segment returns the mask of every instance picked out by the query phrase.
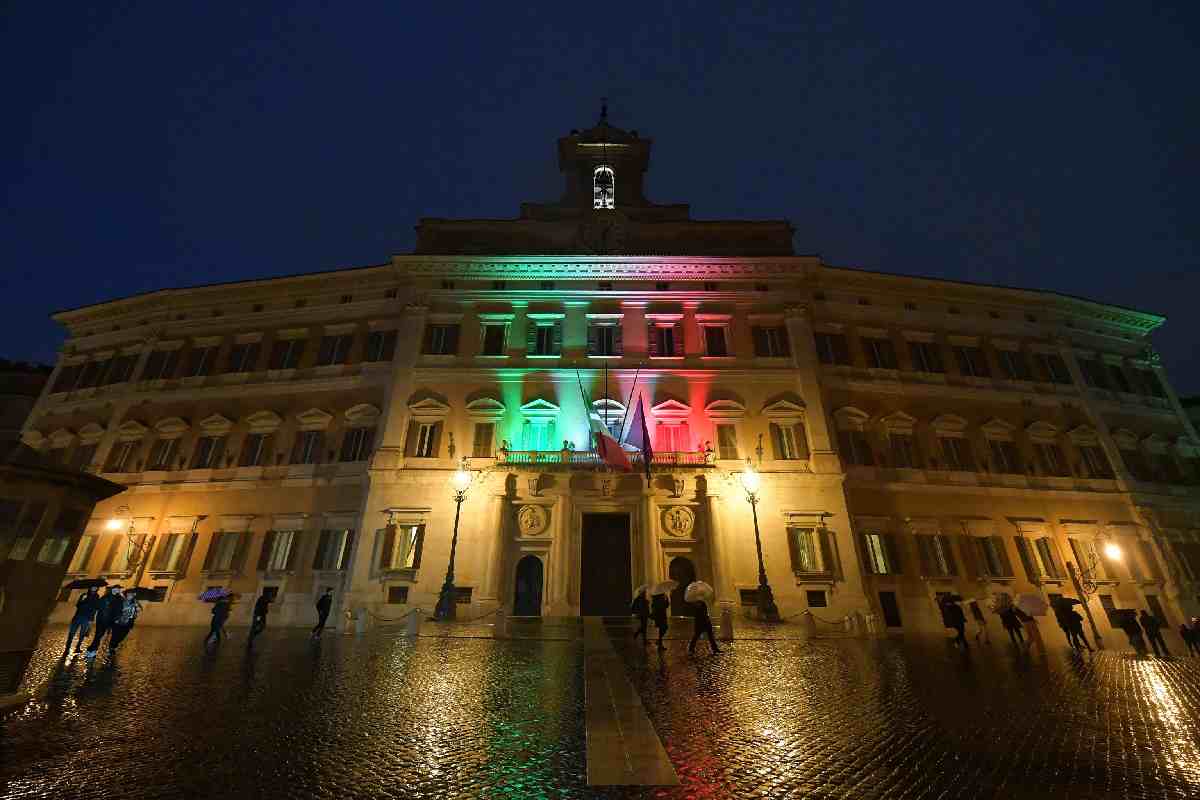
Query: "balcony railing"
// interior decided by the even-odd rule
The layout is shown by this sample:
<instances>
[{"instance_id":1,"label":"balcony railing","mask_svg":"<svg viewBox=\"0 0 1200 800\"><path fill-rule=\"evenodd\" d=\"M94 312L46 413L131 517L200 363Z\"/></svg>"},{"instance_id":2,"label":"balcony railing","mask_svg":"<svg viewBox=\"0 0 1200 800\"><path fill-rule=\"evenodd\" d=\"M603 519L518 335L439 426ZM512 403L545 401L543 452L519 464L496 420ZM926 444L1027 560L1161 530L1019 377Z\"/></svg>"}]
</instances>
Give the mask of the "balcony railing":
<instances>
[{"instance_id":1,"label":"balcony railing","mask_svg":"<svg viewBox=\"0 0 1200 800\"><path fill-rule=\"evenodd\" d=\"M496 464L511 466L555 466L568 468L589 469L602 467L605 463L596 451L565 450L541 451L499 450ZM702 451L690 452L655 452L650 466L671 468L682 467L706 467L714 465L713 454ZM642 469L643 453L626 451L626 455L635 470Z\"/></svg>"}]
</instances>

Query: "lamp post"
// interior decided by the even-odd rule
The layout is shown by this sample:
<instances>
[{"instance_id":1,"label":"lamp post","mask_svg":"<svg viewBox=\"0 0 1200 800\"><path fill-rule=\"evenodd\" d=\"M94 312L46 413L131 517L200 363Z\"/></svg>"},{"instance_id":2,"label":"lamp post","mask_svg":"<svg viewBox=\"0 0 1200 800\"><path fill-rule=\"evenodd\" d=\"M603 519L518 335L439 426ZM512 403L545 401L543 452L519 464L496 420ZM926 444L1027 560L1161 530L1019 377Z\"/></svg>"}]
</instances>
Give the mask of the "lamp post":
<instances>
[{"instance_id":1,"label":"lamp post","mask_svg":"<svg viewBox=\"0 0 1200 800\"><path fill-rule=\"evenodd\" d=\"M435 618L439 621L453 621L456 617L456 590L454 584L454 568L461 508L474 479L473 473L467 468L465 457L451 478L451 487L456 505L451 548L447 572L435 610Z\"/></svg>"},{"instance_id":2,"label":"lamp post","mask_svg":"<svg viewBox=\"0 0 1200 800\"><path fill-rule=\"evenodd\" d=\"M746 467L738 476L752 510L759 575L759 584L757 592L757 607L760 617L770 622L780 622L779 610L774 601L772 591L769 585L764 565L759 527L756 508L758 499L758 493L761 486L761 475L756 472L748 461Z\"/></svg>"},{"instance_id":3,"label":"lamp post","mask_svg":"<svg viewBox=\"0 0 1200 800\"><path fill-rule=\"evenodd\" d=\"M1094 549L1090 549L1090 564L1086 566L1080 565L1077 571L1075 564L1068 560L1067 565L1068 571L1077 592L1082 596L1084 608L1097 645L1097 649L1103 649L1102 638L1091 611L1090 604L1090 597L1098 591L1095 581L1099 564L1099 559ZM1123 559L1123 552L1119 545L1114 542L1109 541L1104 537L1098 537L1098 541L1102 544L1105 557L1115 561Z\"/></svg>"},{"instance_id":4,"label":"lamp post","mask_svg":"<svg viewBox=\"0 0 1200 800\"><path fill-rule=\"evenodd\" d=\"M125 527L126 547L126 569L129 574L136 574L133 579L132 585L136 586L140 580L145 564L145 558L148 553L150 543L147 536L142 542L138 541L135 532L135 521L130 506L122 505L115 510L115 516L107 521L106 528L111 531L118 531Z\"/></svg>"}]
</instances>

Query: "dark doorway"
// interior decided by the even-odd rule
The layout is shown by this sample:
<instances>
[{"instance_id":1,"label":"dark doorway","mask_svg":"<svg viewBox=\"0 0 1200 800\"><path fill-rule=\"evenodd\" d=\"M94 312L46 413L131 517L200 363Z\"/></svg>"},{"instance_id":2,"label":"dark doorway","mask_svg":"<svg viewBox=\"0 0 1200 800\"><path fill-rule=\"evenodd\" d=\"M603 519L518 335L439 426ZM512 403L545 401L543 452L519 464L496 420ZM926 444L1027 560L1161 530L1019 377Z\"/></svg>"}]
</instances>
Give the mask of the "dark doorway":
<instances>
[{"instance_id":1,"label":"dark doorway","mask_svg":"<svg viewBox=\"0 0 1200 800\"><path fill-rule=\"evenodd\" d=\"M888 627L902 627L900 611L895 592L889 591L882 591L878 593L885 624Z\"/></svg>"},{"instance_id":2,"label":"dark doorway","mask_svg":"<svg viewBox=\"0 0 1200 800\"><path fill-rule=\"evenodd\" d=\"M527 555L518 562L516 570L515 589L513 608L513 616L540 616L542 608L543 576L543 568L541 560L533 555Z\"/></svg>"},{"instance_id":3,"label":"dark doorway","mask_svg":"<svg viewBox=\"0 0 1200 800\"><path fill-rule=\"evenodd\" d=\"M676 557L670 562L668 570L668 577L672 580L676 581L678 585L672 591L670 597L670 613L674 616L689 616L684 597L687 586L696 580L696 572L693 564L687 557Z\"/></svg>"},{"instance_id":4,"label":"dark doorway","mask_svg":"<svg viewBox=\"0 0 1200 800\"><path fill-rule=\"evenodd\" d=\"M1170 626L1170 621L1166 614L1157 596L1153 595L1144 595L1151 614L1165 625Z\"/></svg>"},{"instance_id":5,"label":"dark doorway","mask_svg":"<svg viewBox=\"0 0 1200 800\"><path fill-rule=\"evenodd\" d=\"M580 614L584 616L629 616L632 597L630 520L628 514L599 513L583 515L582 538Z\"/></svg>"}]
</instances>

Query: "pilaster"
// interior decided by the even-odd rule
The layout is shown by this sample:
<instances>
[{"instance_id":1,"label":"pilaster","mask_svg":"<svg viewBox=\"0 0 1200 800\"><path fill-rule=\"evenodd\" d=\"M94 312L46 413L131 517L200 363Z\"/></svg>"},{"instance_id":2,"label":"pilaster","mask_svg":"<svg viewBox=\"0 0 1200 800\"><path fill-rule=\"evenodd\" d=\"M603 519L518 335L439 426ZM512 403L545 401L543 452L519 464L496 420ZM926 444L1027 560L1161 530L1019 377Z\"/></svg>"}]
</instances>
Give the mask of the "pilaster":
<instances>
[{"instance_id":1,"label":"pilaster","mask_svg":"<svg viewBox=\"0 0 1200 800\"><path fill-rule=\"evenodd\" d=\"M810 441L812 467L814 472L822 473L841 472L841 465L834 448L820 382L820 366L817 356L811 318L807 307L794 306L787 309L786 323L793 363L796 371L798 389L806 409L805 420Z\"/></svg>"}]
</instances>

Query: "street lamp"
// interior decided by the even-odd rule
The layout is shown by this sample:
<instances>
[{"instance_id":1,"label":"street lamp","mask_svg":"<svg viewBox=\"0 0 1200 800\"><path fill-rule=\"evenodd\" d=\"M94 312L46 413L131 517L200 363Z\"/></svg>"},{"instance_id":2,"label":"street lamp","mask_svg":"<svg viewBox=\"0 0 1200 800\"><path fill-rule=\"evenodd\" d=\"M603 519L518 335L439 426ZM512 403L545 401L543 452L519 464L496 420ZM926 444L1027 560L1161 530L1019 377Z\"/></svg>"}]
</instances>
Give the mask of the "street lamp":
<instances>
[{"instance_id":1,"label":"street lamp","mask_svg":"<svg viewBox=\"0 0 1200 800\"><path fill-rule=\"evenodd\" d=\"M1068 571L1076 590L1083 598L1084 609L1097 644L1097 649L1103 649L1102 638L1091 611L1090 604L1090 596L1096 593L1098 588L1095 581L1099 570L1099 560L1094 549L1089 547L1088 551L1090 562L1087 566L1080 564L1077 571L1075 566L1071 561L1067 562ZM1098 536L1097 541L1102 544L1103 555L1111 560L1118 561L1123 558L1122 548L1116 543L1108 540L1102 536Z\"/></svg>"},{"instance_id":2,"label":"street lamp","mask_svg":"<svg viewBox=\"0 0 1200 800\"><path fill-rule=\"evenodd\" d=\"M125 527L126 547L126 569L128 573L138 573L133 582L135 586L140 579L142 569L151 544L148 537L143 537L140 542L135 532L135 521L130 506L122 505L115 510L115 516L107 521L106 529L112 531L118 531Z\"/></svg>"},{"instance_id":3,"label":"street lamp","mask_svg":"<svg viewBox=\"0 0 1200 800\"><path fill-rule=\"evenodd\" d=\"M459 467L452 475L450 483L456 505L451 548L447 572L435 610L435 619L442 621L454 620L456 616L456 590L454 584L454 568L461 507L474 480L475 475L468 469L465 457Z\"/></svg>"},{"instance_id":4,"label":"street lamp","mask_svg":"<svg viewBox=\"0 0 1200 800\"><path fill-rule=\"evenodd\" d=\"M766 574L763 559L760 534L756 508L758 500L758 493L761 486L761 476L747 460L746 467L738 476L752 510L759 574L759 584L757 592L757 607L760 617L770 622L779 622L780 618Z\"/></svg>"}]
</instances>

